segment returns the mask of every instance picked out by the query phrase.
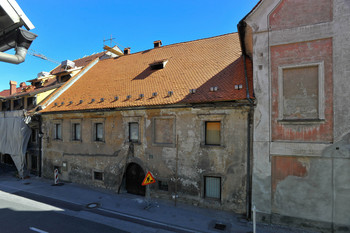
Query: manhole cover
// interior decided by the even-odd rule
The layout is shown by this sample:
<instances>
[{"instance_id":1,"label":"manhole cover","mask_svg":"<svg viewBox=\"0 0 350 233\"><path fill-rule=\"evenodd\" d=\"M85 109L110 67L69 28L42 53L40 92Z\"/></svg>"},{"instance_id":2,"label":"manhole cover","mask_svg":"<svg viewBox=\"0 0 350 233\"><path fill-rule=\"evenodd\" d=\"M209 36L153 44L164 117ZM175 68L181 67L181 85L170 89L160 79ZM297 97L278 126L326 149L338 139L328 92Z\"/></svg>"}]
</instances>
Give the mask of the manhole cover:
<instances>
[{"instance_id":1,"label":"manhole cover","mask_svg":"<svg viewBox=\"0 0 350 233\"><path fill-rule=\"evenodd\" d=\"M24 185L29 185L30 183L31 182L28 182L24 183Z\"/></svg>"},{"instance_id":2,"label":"manhole cover","mask_svg":"<svg viewBox=\"0 0 350 233\"><path fill-rule=\"evenodd\" d=\"M90 203L86 205L87 208L92 209L100 207L100 204L98 203Z\"/></svg>"}]
</instances>

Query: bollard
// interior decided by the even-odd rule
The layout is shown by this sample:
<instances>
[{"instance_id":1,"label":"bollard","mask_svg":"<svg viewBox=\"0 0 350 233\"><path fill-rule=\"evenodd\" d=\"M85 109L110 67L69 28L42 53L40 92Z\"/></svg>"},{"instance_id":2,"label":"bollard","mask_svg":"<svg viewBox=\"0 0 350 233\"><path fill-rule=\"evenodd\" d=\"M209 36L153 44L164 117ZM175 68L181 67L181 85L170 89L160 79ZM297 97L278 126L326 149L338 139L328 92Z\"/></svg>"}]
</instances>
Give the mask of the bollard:
<instances>
[{"instance_id":1,"label":"bollard","mask_svg":"<svg viewBox=\"0 0 350 233\"><path fill-rule=\"evenodd\" d=\"M58 169L56 169L58 168L54 169L54 184L57 185L59 181L58 176Z\"/></svg>"}]
</instances>

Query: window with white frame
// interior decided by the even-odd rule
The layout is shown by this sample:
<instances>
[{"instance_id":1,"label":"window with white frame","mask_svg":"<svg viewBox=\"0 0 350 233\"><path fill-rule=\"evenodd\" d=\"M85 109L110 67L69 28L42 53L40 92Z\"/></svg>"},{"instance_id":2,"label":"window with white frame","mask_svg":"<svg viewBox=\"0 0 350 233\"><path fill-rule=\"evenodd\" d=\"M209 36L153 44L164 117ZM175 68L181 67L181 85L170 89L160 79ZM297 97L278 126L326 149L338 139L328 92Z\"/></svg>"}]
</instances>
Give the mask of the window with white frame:
<instances>
[{"instance_id":1,"label":"window with white frame","mask_svg":"<svg viewBox=\"0 0 350 233\"><path fill-rule=\"evenodd\" d=\"M298 65L283 66L279 67L278 80L279 93L278 116L279 120L321 120L325 118L324 113L324 65L322 61L318 63L314 63Z\"/></svg>"},{"instance_id":2,"label":"window with white frame","mask_svg":"<svg viewBox=\"0 0 350 233\"><path fill-rule=\"evenodd\" d=\"M220 199L221 197L221 177L209 176L204 176L204 197L207 198Z\"/></svg>"}]
</instances>

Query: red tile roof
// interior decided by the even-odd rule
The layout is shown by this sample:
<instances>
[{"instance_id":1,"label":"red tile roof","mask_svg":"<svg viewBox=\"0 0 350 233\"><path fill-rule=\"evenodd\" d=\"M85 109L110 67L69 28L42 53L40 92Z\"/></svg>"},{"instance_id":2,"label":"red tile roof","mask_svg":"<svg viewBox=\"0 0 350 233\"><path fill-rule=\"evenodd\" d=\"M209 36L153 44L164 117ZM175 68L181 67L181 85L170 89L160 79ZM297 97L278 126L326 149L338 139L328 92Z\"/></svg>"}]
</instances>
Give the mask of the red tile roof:
<instances>
[{"instance_id":1,"label":"red tile roof","mask_svg":"<svg viewBox=\"0 0 350 233\"><path fill-rule=\"evenodd\" d=\"M95 54L78 59L74 60L73 62L74 62L76 67L84 67L88 64L95 59L104 55L105 55L106 52L101 52L96 54ZM60 67L62 66L60 65L58 66L49 73L54 75L64 71L66 70Z\"/></svg>"},{"instance_id":2,"label":"red tile roof","mask_svg":"<svg viewBox=\"0 0 350 233\"><path fill-rule=\"evenodd\" d=\"M238 33L233 33L215 37L160 47L112 59L100 61L88 71L58 98L46 108L44 112L101 109L143 106L165 105L181 103L200 103L239 100L246 99L246 82L244 72L244 66ZM168 59L167 65L163 69L152 70L148 64ZM251 61L247 59L250 95L253 96L252 89L252 66ZM235 90L234 85L243 85L242 90ZM218 91L214 92L209 91L211 87L218 87ZM195 94L190 94L190 89L196 89ZM173 92L170 97L166 96L169 90ZM157 96L151 97L153 92L157 92ZM139 94L143 94L142 99ZM115 100L116 95L119 99Z\"/></svg>"}]
</instances>

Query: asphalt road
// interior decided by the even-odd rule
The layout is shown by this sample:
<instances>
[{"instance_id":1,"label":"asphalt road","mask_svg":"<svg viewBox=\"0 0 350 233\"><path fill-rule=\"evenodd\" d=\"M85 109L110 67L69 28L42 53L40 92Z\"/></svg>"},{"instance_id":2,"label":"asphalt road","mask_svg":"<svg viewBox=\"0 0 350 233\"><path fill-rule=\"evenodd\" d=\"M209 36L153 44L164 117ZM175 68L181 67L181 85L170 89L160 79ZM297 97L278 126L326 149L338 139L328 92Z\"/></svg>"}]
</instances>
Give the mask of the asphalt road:
<instances>
[{"instance_id":1,"label":"asphalt road","mask_svg":"<svg viewBox=\"0 0 350 233\"><path fill-rule=\"evenodd\" d=\"M12 194L0 191L0 232L5 233L31 233L36 232L43 233L47 232L51 233L74 232L82 232L86 233L101 232L107 233L112 232L128 232L116 228L72 216L65 213L67 210L62 209Z\"/></svg>"}]
</instances>

